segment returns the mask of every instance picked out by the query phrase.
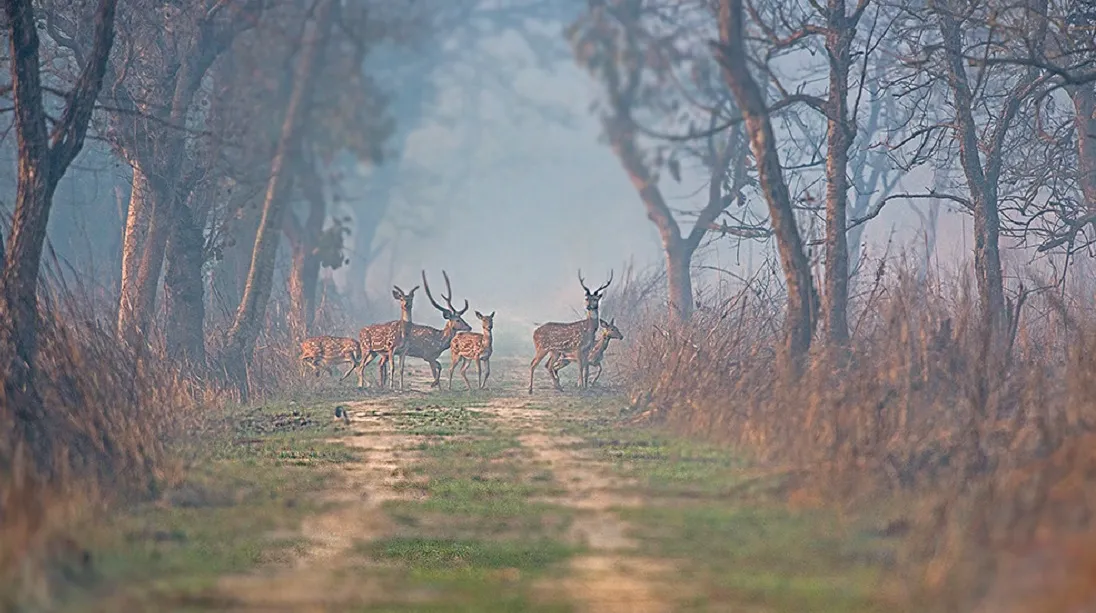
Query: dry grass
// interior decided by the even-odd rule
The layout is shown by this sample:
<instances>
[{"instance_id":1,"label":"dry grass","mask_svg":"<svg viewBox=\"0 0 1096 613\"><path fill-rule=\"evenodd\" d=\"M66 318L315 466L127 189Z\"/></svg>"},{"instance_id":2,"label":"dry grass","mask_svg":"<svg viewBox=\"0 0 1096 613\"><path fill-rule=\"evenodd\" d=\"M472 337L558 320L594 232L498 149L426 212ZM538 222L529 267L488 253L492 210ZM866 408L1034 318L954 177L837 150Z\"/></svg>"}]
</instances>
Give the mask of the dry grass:
<instances>
[{"instance_id":1,"label":"dry grass","mask_svg":"<svg viewBox=\"0 0 1096 613\"><path fill-rule=\"evenodd\" d=\"M808 476L801 483L836 502L878 505L881 493L893 500L915 499L921 503L898 519L909 525L906 572L917 579L917 588L964 611L1001 578L1000 562L1011 552L1024 551L1068 533L1089 531L1096 500L1096 453L1092 453L1096 420L1096 318L1047 293L1030 295L1020 312L1013 341L991 346L965 283L920 278L907 268L891 274L880 264L873 287L859 301L848 351L814 350L807 373L795 378L779 362L780 321L771 278L753 279L711 309L701 309L687 325L667 325L658 301L614 302L618 318L628 320L621 378L628 384L639 419L659 421L679 431L730 445L756 461ZM1092 577L1096 558L1074 571Z\"/></svg>"}]
</instances>

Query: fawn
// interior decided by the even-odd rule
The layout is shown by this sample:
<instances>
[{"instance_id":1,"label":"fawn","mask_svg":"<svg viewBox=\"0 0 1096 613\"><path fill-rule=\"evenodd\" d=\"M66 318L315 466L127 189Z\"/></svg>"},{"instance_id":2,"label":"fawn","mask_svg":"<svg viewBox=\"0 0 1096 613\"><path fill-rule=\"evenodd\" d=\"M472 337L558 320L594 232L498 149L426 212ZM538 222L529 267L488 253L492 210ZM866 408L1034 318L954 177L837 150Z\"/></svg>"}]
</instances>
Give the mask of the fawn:
<instances>
[{"instance_id":1,"label":"fawn","mask_svg":"<svg viewBox=\"0 0 1096 613\"><path fill-rule=\"evenodd\" d=\"M533 385L536 366L550 353L573 356L579 365L580 388L585 389L589 373L587 358L590 348L594 345L599 324L599 304L604 295L604 291L611 284L613 277L611 270L608 282L591 292L586 285L579 269L578 277L585 294L587 317L583 320L566 323L551 322L543 324L534 330L533 337L536 352L530 366L529 394L533 394ZM554 376L553 381L557 390L563 390Z\"/></svg>"},{"instance_id":2,"label":"fawn","mask_svg":"<svg viewBox=\"0 0 1096 613\"><path fill-rule=\"evenodd\" d=\"M452 361L449 376L449 389L452 389L453 373L459 362L461 366L461 374L464 379L469 390L473 389L466 374L469 363L474 360L477 365L477 380L479 389L484 389L490 374L490 359L492 352L492 335L494 311L488 315L484 315L477 310L474 314L480 319L482 326L482 333L464 332L457 333L450 342L450 349Z\"/></svg>"},{"instance_id":3,"label":"fawn","mask_svg":"<svg viewBox=\"0 0 1096 613\"><path fill-rule=\"evenodd\" d=\"M623 340L624 336L616 326L615 327L615 318L608 321L600 320L600 333L594 345L590 348L587 358L588 365L597 369L597 373L589 385L596 384L602 372L602 361L606 350L611 340ZM574 361L574 356L553 353L549 357L546 367L556 386L560 389L559 371Z\"/></svg>"},{"instance_id":4,"label":"fawn","mask_svg":"<svg viewBox=\"0 0 1096 613\"><path fill-rule=\"evenodd\" d=\"M322 370L330 371L333 365L343 363L350 363L352 367L340 378L340 382L348 377L360 364L362 360L362 349L359 341L350 338L330 336L319 336L308 338L301 342L301 348L300 359L303 366L310 367L318 378Z\"/></svg>"}]
</instances>

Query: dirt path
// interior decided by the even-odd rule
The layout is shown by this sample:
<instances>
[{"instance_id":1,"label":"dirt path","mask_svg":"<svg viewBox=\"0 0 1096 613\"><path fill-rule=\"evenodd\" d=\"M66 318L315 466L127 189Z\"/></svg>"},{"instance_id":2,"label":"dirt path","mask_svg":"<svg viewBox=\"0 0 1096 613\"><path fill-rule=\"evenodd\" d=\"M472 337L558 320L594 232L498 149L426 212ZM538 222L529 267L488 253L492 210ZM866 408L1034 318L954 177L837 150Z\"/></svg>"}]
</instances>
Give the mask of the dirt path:
<instances>
[{"instance_id":1,"label":"dirt path","mask_svg":"<svg viewBox=\"0 0 1096 613\"><path fill-rule=\"evenodd\" d=\"M548 468L565 493L547 500L579 511L569 531L569 539L590 549L590 554L573 558L570 563L570 573L561 580L545 582L542 588L547 592L569 593L584 612L626 612L653 613L673 610L666 582L673 570L667 562L634 555L637 545L630 527L613 509L641 505L641 499L626 492L629 483L613 476L610 468L576 448L581 439L551 431L546 411L527 409L528 402L521 398L496 400L485 407L509 430L523 433L519 437L522 447L530 451L534 461Z\"/></svg>"},{"instance_id":2,"label":"dirt path","mask_svg":"<svg viewBox=\"0 0 1096 613\"><path fill-rule=\"evenodd\" d=\"M291 563L243 576L225 577L219 584L216 599L223 610L308 611L346 610L351 607L368 609L370 604L386 601L385 586L361 571L360 544L391 535L397 526L381 507L385 501L415 497L415 488L407 487L410 469L427 437L401 431L393 399L358 402L350 405L352 436L342 440L359 452L361 460L348 466L342 486L327 493L330 509L307 519L300 529L304 543ZM561 494L542 501L573 510L574 518L565 538L573 545L581 546L586 554L569 558L563 571L538 581L533 591L548 601L565 593L578 611L652 613L675 610L668 595L674 593L668 580L674 569L668 562L638 556L632 530L613 509L642 504L639 498L625 492L628 483L612 475L612 470L574 445L582 440L559 432L550 411L530 408L528 396L514 394L470 408L488 415L499 438L516 437L523 452L512 457L522 472L548 471Z\"/></svg>"}]
</instances>

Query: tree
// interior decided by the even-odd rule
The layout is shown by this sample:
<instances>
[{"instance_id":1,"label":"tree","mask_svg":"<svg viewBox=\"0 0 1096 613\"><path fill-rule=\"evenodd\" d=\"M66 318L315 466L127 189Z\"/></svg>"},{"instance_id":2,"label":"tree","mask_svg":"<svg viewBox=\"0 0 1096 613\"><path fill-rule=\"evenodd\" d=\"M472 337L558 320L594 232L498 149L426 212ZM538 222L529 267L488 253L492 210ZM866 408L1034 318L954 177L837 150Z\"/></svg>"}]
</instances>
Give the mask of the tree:
<instances>
[{"instance_id":1,"label":"tree","mask_svg":"<svg viewBox=\"0 0 1096 613\"><path fill-rule=\"evenodd\" d=\"M97 98L100 92L114 40L114 28L117 0L100 0L94 18L90 53L85 56L79 77L67 95L63 110L52 130L48 129L39 55L40 42L32 0L10 0L5 3L11 56L10 61L19 159L17 192L13 220L0 275L0 355L4 356L0 365L5 373L3 388L4 404L14 412L14 425L23 430L21 439L29 442L34 457L41 461L49 461L48 442L42 432L47 415L35 387L38 317L37 300L39 271L53 196L58 183L82 149Z\"/></svg>"},{"instance_id":2,"label":"tree","mask_svg":"<svg viewBox=\"0 0 1096 613\"><path fill-rule=\"evenodd\" d=\"M569 31L576 61L601 82L606 98L601 118L605 137L634 186L651 222L658 228L666 263L670 313L678 322L688 320L694 309L691 269L692 259L711 229L744 238L766 238L769 234L764 227L741 224L715 223L736 202L743 203L742 191L747 183L745 140L738 128L714 130L733 110L730 95L712 75L711 58L702 44L681 34L688 30L673 23L680 13L654 2L642 0L625 0L595 4ZM665 156L661 147L645 150L642 137L649 132L640 123L644 118L658 121L664 117L681 124L681 114L696 120L681 108L688 105L703 106L693 101L703 97L711 102L707 114L706 146L694 154L707 169L708 197L688 231L684 231L659 186L660 171L665 164L674 178L680 180L681 162L679 155ZM678 79L679 74L693 75L687 86Z\"/></svg>"},{"instance_id":3,"label":"tree","mask_svg":"<svg viewBox=\"0 0 1096 613\"><path fill-rule=\"evenodd\" d=\"M280 137L272 165L264 201L262 218L255 241L251 266L243 296L228 336L222 362L239 386L242 399L247 400L246 364L249 363L270 294L277 251L292 179L291 163L301 150L301 137L317 74L324 61L324 53L336 14L335 0L319 0L302 42L302 50L293 75L293 87L285 114Z\"/></svg>"},{"instance_id":4,"label":"tree","mask_svg":"<svg viewBox=\"0 0 1096 613\"><path fill-rule=\"evenodd\" d=\"M768 207L787 288L785 350L793 368L800 369L810 347L814 325L815 292L806 255L796 222L789 191L783 175L777 144L763 92L750 72L745 41L745 18L742 0L719 0L719 40L717 50L724 76L737 101L758 171L758 179Z\"/></svg>"}]
</instances>

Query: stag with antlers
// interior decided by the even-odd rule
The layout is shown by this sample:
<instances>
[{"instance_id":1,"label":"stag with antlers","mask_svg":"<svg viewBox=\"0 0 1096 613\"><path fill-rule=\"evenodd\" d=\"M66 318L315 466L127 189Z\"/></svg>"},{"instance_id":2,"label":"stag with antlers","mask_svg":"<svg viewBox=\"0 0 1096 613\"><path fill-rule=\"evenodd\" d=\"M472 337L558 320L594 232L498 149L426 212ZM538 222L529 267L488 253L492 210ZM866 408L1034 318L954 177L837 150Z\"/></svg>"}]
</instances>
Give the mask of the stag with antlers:
<instances>
[{"instance_id":1,"label":"stag with antlers","mask_svg":"<svg viewBox=\"0 0 1096 613\"><path fill-rule=\"evenodd\" d=\"M608 281L593 292L586 285L579 269L578 277L585 294L587 317L583 320L567 323L549 322L538 327L532 334L536 352L530 366L529 394L532 394L536 366L549 354L566 355L574 356L579 365L580 388L585 389L589 373L587 357L596 340L596 336L599 325L599 305L606 289L612 283L613 275L611 270ZM563 390L557 379L553 377L554 384L557 390Z\"/></svg>"},{"instance_id":2,"label":"stag with antlers","mask_svg":"<svg viewBox=\"0 0 1096 613\"><path fill-rule=\"evenodd\" d=\"M433 297L424 271L422 271L423 287L430 302L441 314L446 321L444 328L440 330L427 325L412 324L410 342L407 352L408 357L424 359L430 366L433 380L430 388L440 387L440 377L442 370L439 360L440 355L449 349L453 337L460 332L470 332L473 328L463 319L463 315L470 308L466 299L463 309L457 309L452 302L453 293L447 272L442 270L447 294L441 295L447 306L440 305Z\"/></svg>"},{"instance_id":3,"label":"stag with antlers","mask_svg":"<svg viewBox=\"0 0 1096 613\"><path fill-rule=\"evenodd\" d=\"M589 367L596 367L597 371L593 379L588 385L596 384L602 372L602 361L606 350L611 340L623 340L624 336L616 326L615 327L615 318L608 321L600 320L600 332L596 341L589 351L587 361ZM577 359L573 355L553 353L549 355L546 367L557 389L561 388L558 372Z\"/></svg>"},{"instance_id":4,"label":"stag with antlers","mask_svg":"<svg viewBox=\"0 0 1096 613\"><path fill-rule=\"evenodd\" d=\"M375 357L380 356L380 365L381 387L385 387L385 365L389 363L394 364L394 358L398 353L400 360L400 390L404 390L404 364L411 334L414 292L420 287L416 285L409 293L394 285L393 296L401 305L401 319L364 327L360 330L359 337L363 354L369 354L362 362L360 369L359 387L364 387L365 370ZM393 372L390 383L394 387L395 377Z\"/></svg>"}]
</instances>

